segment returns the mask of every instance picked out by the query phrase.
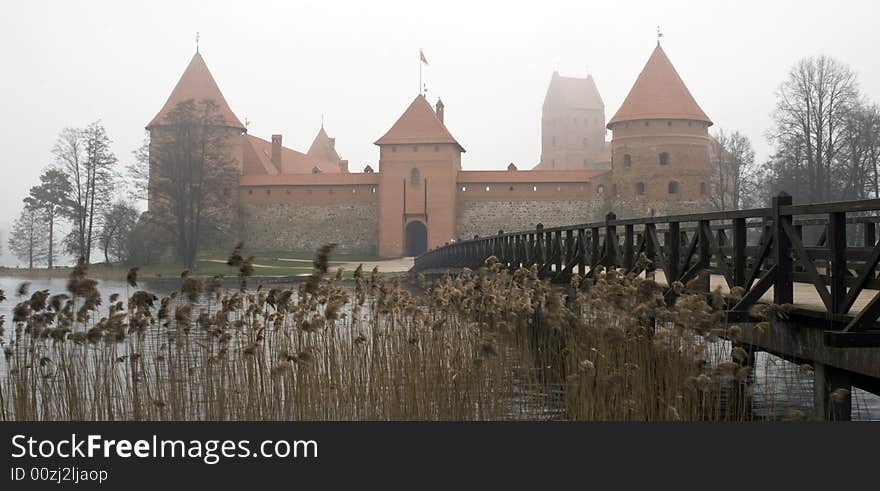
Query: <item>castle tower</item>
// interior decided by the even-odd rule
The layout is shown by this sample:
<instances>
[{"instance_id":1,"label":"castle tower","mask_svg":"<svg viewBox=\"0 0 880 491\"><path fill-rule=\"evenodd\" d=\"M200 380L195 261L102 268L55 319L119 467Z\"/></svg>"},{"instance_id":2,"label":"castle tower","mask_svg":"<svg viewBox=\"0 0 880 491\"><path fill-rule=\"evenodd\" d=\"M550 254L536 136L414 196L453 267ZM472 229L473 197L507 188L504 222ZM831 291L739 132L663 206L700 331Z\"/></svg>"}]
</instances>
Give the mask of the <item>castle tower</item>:
<instances>
[{"instance_id":1,"label":"castle tower","mask_svg":"<svg viewBox=\"0 0 880 491\"><path fill-rule=\"evenodd\" d=\"M230 108L201 55L197 51L161 109L146 127L150 134L150 156L151 165L150 180L154 179L153 165L154 156L158 155L159 145L173 137L171 127L173 125L174 113L179 104L190 101L200 105L209 100L214 108L212 119L213 124L219 127L225 144L224 151L228 153L227 159L235 163L240 172L242 167L242 136L247 130ZM148 197L148 211L153 210L154 198L151 191ZM229 195L232 200L237 194L234 189L230 189ZM151 190L155 187L150 185Z\"/></svg>"},{"instance_id":2,"label":"castle tower","mask_svg":"<svg viewBox=\"0 0 880 491\"><path fill-rule=\"evenodd\" d=\"M464 150L451 134L424 96L419 94L387 133L374 143L380 148L378 198L379 206L378 255L385 257L420 254L426 250L449 242L455 235L456 199L456 184L461 165L461 154ZM438 102L438 113L443 114L443 104Z\"/></svg>"},{"instance_id":3,"label":"castle tower","mask_svg":"<svg viewBox=\"0 0 880 491\"><path fill-rule=\"evenodd\" d=\"M713 123L698 105L661 47L659 42L622 105L606 126L612 131L612 200L635 204L629 213L672 212L704 206L708 199L710 178L709 161L710 139L707 128Z\"/></svg>"},{"instance_id":4,"label":"castle tower","mask_svg":"<svg viewBox=\"0 0 880 491\"><path fill-rule=\"evenodd\" d=\"M554 72L546 93L542 111L542 145L541 160L535 170L577 170L603 168L602 164L597 162L605 144L605 119L604 104L592 77L578 78L560 76L558 72Z\"/></svg>"},{"instance_id":5,"label":"castle tower","mask_svg":"<svg viewBox=\"0 0 880 491\"><path fill-rule=\"evenodd\" d=\"M306 155L335 165L339 168L339 172L348 173L348 161L341 158L336 149L336 139L328 136L322 123L321 128L312 143Z\"/></svg>"}]
</instances>

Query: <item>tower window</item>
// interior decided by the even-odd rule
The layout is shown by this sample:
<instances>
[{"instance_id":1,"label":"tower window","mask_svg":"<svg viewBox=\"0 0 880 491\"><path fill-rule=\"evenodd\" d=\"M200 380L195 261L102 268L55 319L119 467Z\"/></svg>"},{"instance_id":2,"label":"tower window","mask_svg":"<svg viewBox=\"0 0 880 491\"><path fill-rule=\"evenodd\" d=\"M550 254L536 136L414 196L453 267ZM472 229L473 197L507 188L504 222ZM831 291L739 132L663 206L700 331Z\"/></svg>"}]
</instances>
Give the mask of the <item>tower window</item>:
<instances>
[{"instance_id":1,"label":"tower window","mask_svg":"<svg viewBox=\"0 0 880 491\"><path fill-rule=\"evenodd\" d=\"M411 184L414 186L418 186L420 182L421 178L420 176L420 172L418 168L413 168L411 171Z\"/></svg>"},{"instance_id":2,"label":"tower window","mask_svg":"<svg viewBox=\"0 0 880 491\"><path fill-rule=\"evenodd\" d=\"M624 166L626 167L630 167L632 159L630 154L626 154L623 156Z\"/></svg>"},{"instance_id":3,"label":"tower window","mask_svg":"<svg viewBox=\"0 0 880 491\"><path fill-rule=\"evenodd\" d=\"M267 189L265 190L267 195L270 195L271 193L271 189Z\"/></svg>"},{"instance_id":4,"label":"tower window","mask_svg":"<svg viewBox=\"0 0 880 491\"><path fill-rule=\"evenodd\" d=\"M434 148L435 152L438 152L439 150L439 145L435 145Z\"/></svg>"},{"instance_id":5,"label":"tower window","mask_svg":"<svg viewBox=\"0 0 880 491\"><path fill-rule=\"evenodd\" d=\"M419 148L418 145L414 145L413 147L413 151L417 153Z\"/></svg>"},{"instance_id":6,"label":"tower window","mask_svg":"<svg viewBox=\"0 0 880 491\"><path fill-rule=\"evenodd\" d=\"M637 182L635 186L636 194L640 195L644 195L646 190L646 187L644 182Z\"/></svg>"},{"instance_id":7,"label":"tower window","mask_svg":"<svg viewBox=\"0 0 880 491\"><path fill-rule=\"evenodd\" d=\"M490 186L485 186L485 192L490 192Z\"/></svg>"},{"instance_id":8,"label":"tower window","mask_svg":"<svg viewBox=\"0 0 880 491\"><path fill-rule=\"evenodd\" d=\"M537 191L537 186L533 186L532 188L534 193L535 192Z\"/></svg>"},{"instance_id":9,"label":"tower window","mask_svg":"<svg viewBox=\"0 0 880 491\"><path fill-rule=\"evenodd\" d=\"M667 126L671 127L672 126L672 122L671 121L667 121Z\"/></svg>"},{"instance_id":10,"label":"tower window","mask_svg":"<svg viewBox=\"0 0 880 491\"><path fill-rule=\"evenodd\" d=\"M596 193L599 197L600 196L604 195L605 188L603 184L601 184L597 186Z\"/></svg>"},{"instance_id":11,"label":"tower window","mask_svg":"<svg viewBox=\"0 0 880 491\"><path fill-rule=\"evenodd\" d=\"M588 138L583 138L582 144L585 149L588 145Z\"/></svg>"},{"instance_id":12,"label":"tower window","mask_svg":"<svg viewBox=\"0 0 880 491\"><path fill-rule=\"evenodd\" d=\"M461 186L461 192L465 192L467 191L467 187L465 186Z\"/></svg>"},{"instance_id":13,"label":"tower window","mask_svg":"<svg viewBox=\"0 0 880 491\"><path fill-rule=\"evenodd\" d=\"M678 194L679 192L679 183L676 181L670 181L668 185L668 193L671 194Z\"/></svg>"},{"instance_id":14,"label":"tower window","mask_svg":"<svg viewBox=\"0 0 880 491\"><path fill-rule=\"evenodd\" d=\"M374 194L378 191L377 190L376 187L371 187L371 193Z\"/></svg>"},{"instance_id":15,"label":"tower window","mask_svg":"<svg viewBox=\"0 0 880 491\"><path fill-rule=\"evenodd\" d=\"M659 155L659 161L660 165L668 165L669 161L669 154L666 152L661 152Z\"/></svg>"},{"instance_id":16,"label":"tower window","mask_svg":"<svg viewBox=\"0 0 880 491\"><path fill-rule=\"evenodd\" d=\"M707 193L707 186L705 182L701 182L700 185L700 191L701 195L706 195Z\"/></svg>"}]
</instances>

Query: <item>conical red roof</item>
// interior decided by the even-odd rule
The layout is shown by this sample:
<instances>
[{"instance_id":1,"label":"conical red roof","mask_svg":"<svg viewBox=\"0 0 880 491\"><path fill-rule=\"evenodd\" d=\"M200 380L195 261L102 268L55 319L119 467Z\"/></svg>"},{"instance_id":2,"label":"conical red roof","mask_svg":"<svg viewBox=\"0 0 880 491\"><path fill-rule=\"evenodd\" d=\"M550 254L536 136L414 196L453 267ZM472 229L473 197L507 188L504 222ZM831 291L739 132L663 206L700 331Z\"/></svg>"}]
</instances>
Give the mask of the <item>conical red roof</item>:
<instances>
[{"instance_id":1,"label":"conical red roof","mask_svg":"<svg viewBox=\"0 0 880 491\"><path fill-rule=\"evenodd\" d=\"M179 103L190 99L195 101L206 100L213 100L218 107L218 112L226 125L246 131L244 126L231 110L209 70L201 55L197 52L192 59L163 107L147 126L147 129L164 123L167 116Z\"/></svg>"},{"instance_id":2,"label":"conical red roof","mask_svg":"<svg viewBox=\"0 0 880 491\"><path fill-rule=\"evenodd\" d=\"M699 106L680 77L662 48L658 44L620 108L608 124L609 130L613 124L623 121L654 119L678 119L702 121L712 125L711 121Z\"/></svg>"},{"instance_id":3,"label":"conical red roof","mask_svg":"<svg viewBox=\"0 0 880 491\"><path fill-rule=\"evenodd\" d=\"M423 95L419 94L387 133L374 143L377 145L394 144L441 143L452 143L458 145L460 149L464 150L439 119L432 108Z\"/></svg>"},{"instance_id":4,"label":"conical red roof","mask_svg":"<svg viewBox=\"0 0 880 491\"><path fill-rule=\"evenodd\" d=\"M310 156L315 157L330 162L338 162L340 157L335 149L335 145L332 143L323 126L322 126L314 139L307 153Z\"/></svg>"}]
</instances>

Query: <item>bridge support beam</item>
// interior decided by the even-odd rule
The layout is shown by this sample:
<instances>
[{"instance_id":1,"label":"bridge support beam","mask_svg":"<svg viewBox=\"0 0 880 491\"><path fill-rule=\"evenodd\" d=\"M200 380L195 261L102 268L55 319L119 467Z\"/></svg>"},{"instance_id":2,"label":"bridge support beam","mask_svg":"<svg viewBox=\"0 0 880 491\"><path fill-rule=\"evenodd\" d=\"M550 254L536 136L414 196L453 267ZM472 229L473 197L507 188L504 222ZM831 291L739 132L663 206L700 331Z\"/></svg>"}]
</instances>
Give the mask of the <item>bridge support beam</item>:
<instances>
[{"instance_id":1,"label":"bridge support beam","mask_svg":"<svg viewBox=\"0 0 880 491\"><path fill-rule=\"evenodd\" d=\"M851 397L852 386L848 372L819 362L814 362L814 418L818 420L847 421L851 419Z\"/></svg>"}]
</instances>

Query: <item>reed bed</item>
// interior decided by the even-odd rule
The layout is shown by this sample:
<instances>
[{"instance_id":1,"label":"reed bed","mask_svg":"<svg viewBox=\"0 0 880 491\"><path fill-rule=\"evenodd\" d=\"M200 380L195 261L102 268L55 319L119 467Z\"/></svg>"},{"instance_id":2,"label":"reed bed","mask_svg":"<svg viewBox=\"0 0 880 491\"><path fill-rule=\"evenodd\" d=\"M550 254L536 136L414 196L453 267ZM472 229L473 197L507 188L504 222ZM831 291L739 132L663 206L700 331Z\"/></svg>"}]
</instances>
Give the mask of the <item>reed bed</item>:
<instances>
[{"instance_id":1,"label":"reed bed","mask_svg":"<svg viewBox=\"0 0 880 491\"><path fill-rule=\"evenodd\" d=\"M283 288L247 287L253 268L237 246L228 263L239 268L241 288L225 289L220 277L202 278L183 272L179 289L163 298L137 288L136 269L129 274L130 298L103 298L82 263L72 272L66 293L19 290L7 341L0 382L0 420L494 420L529 419L626 420L750 420L751 356L740 347L718 350L718 338L736 339L736 327L725 324L720 293L708 299L690 285L674 285L679 298L671 307L653 281L611 270L598 272L590 278L575 277L564 289L539 280L536 268L506 271L491 257L482 268L428 284L423 277L384 277L357 269L350 281L328 272L329 245L318 251L312 275L299 285Z\"/></svg>"}]
</instances>

